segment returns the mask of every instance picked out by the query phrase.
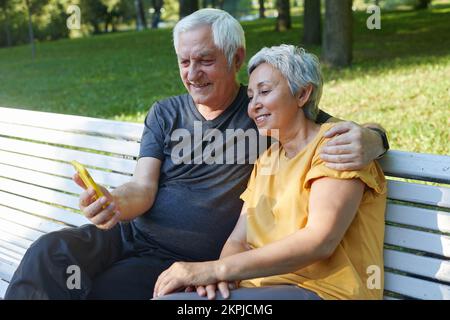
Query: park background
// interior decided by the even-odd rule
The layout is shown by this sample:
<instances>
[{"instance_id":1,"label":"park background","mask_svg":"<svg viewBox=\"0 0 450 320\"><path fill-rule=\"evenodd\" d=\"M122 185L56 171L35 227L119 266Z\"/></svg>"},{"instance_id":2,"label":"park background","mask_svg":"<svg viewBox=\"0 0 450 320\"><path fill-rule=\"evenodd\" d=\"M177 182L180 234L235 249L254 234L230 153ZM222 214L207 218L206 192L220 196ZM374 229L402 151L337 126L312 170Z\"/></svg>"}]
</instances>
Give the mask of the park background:
<instances>
[{"instance_id":1,"label":"park background","mask_svg":"<svg viewBox=\"0 0 450 320\"><path fill-rule=\"evenodd\" d=\"M361 123L378 122L387 130L392 149L448 155L450 150L450 0L307 0L303 1L277 0L270 1L232 0L219 1L169 0L0 0L0 106L104 118L142 123L150 106L157 100L186 92L178 75L177 62L172 43L172 27L181 17L201 7L217 7L225 9L241 21L247 37L247 60L262 47L287 43L301 46L319 56L323 62L324 88L320 107L336 117ZM66 10L71 3L80 6L81 25L79 30L69 30L65 24L70 15ZM380 29L369 29L366 21L373 15L365 10L371 5L380 5ZM246 85L247 78L245 64L239 75L239 80ZM338 52L338 56L329 55Z\"/></svg>"}]
</instances>

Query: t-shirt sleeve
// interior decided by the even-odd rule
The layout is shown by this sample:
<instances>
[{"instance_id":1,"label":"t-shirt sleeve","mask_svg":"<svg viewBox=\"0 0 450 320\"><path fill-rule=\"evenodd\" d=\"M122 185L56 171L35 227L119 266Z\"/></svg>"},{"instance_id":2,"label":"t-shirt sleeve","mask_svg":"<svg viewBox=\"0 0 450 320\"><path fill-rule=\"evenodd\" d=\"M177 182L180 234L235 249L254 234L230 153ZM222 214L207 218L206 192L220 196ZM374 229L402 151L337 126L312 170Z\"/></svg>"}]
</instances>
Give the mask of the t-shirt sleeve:
<instances>
[{"instance_id":1,"label":"t-shirt sleeve","mask_svg":"<svg viewBox=\"0 0 450 320\"><path fill-rule=\"evenodd\" d=\"M158 109L161 106L156 102L151 108L148 113L145 120L144 125L144 129L141 140L139 158L146 157L153 157L158 159L162 161L164 160L164 135L163 128L162 117L158 116Z\"/></svg>"},{"instance_id":2,"label":"t-shirt sleeve","mask_svg":"<svg viewBox=\"0 0 450 320\"><path fill-rule=\"evenodd\" d=\"M257 171L258 163L258 161L256 161L253 167L253 169L248 182L246 190L240 195L240 199L247 203L250 202L251 197L252 199L253 192L255 189L255 183Z\"/></svg>"},{"instance_id":3,"label":"t-shirt sleeve","mask_svg":"<svg viewBox=\"0 0 450 320\"><path fill-rule=\"evenodd\" d=\"M321 146L329 139L323 139L322 143L318 147L312 161L311 167L306 176L304 184L304 188L310 188L314 180L324 177L329 177L339 179L353 179L358 178L367 185L366 186L376 193L382 194L386 192L386 183L383 171L379 165L374 160L361 170L343 171L332 169L326 166L324 161L320 158L319 153Z\"/></svg>"}]
</instances>

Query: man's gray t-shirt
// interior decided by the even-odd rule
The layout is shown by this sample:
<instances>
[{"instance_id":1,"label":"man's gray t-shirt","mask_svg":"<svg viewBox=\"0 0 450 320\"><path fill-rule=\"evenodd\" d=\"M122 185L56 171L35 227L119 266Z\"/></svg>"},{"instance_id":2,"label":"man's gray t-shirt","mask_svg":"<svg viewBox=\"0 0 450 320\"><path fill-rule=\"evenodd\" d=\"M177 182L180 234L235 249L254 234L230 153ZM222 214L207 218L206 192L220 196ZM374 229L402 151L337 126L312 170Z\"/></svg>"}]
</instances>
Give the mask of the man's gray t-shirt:
<instances>
[{"instance_id":1,"label":"man's gray t-shirt","mask_svg":"<svg viewBox=\"0 0 450 320\"><path fill-rule=\"evenodd\" d=\"M248 100L245 87L241 86L238 95L230 106L219 116L212 120L205 120L196 107L190 95L186 94L169 98L156 103L151 108L146 118L139 157L153 157L162 160L158 192L153 205L149 211L132 222L149 240L180 259L193 260L206 260L217 259L226 240L237 222L243 203L238 197L245 190L252 167L249 150L245 150L245 160L243 164L236 164L237 158L231 163L225 160L213 162L203 154L216 154L212 152L203 152L208 146L214 145L217 151L217 142L225 148L226 142L225 133L229 130L240 129L257 131L255 124L247 115ZM219 139L205 138L199 150L199 132L206 137L212 129L216 129L224 135L222 144ZM188 132L192 136L189 152L180 152L181 142Z\"/></svg>"},{"instance_id":2,"label":"man's gray t-shirt","mask_svg":"<svg viewBox=\"0 0 450 320\"><path fill-rule=\"evenodd\" d=\"M268 145L267 139L259 136L256 125L247 115L248 98L246 93L247 87L241 85L238 95L230 106L219 116L212 120L206 120L198 111L190 95L186 94L169 98L154 104L146 117L139 157L153 157L162 160L158 192L152 207L148 212L133 221L134 226L144 234L148 240L179 259L199 261L217 259L225 242L232 231L238 219L243 203L239 196L245 189L255 160L260 153L264 152ZM330 115L320 112L318 122L325 122ZM230 139L229 134L240 130L240 138ZM211 154L218 159L223 159L222 163L213 162L207 154ZM234 144L244 145L244 152L239 152ZM188 144L187 152L180 151L180 147ZM241 134L246 131L253 139ZM222 153L218 152L210 152L213 150L227 150ZM186 141L181 137L192 137ZM231 150L231 158L226 152ZM219 132L224 138L217 137Z\"/></svg>"}]
</instances>

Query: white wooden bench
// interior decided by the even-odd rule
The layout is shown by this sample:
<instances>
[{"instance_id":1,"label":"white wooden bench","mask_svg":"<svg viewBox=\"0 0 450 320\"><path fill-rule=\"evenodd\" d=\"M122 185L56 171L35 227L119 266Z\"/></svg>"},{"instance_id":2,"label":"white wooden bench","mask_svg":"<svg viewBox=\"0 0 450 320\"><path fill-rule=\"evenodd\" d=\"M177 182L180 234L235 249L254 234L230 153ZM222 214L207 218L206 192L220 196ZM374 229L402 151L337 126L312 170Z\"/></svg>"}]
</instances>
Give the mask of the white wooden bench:
<instances>
[{"instance_id":1,"label":"white wooden bench","mask_svg":"<svg viewBox=\"0 0 450 320\"><path fill-rule=\"evenodd\" d=\"M127 181L133 173L143 125L91 118L4 108L0 108L0 298L3 297L12 275L29 245L45 233L67 227L79 226L89 222L78 212L78 195L81 190L71 179L74 171L69 161L74 159L88 166L93 177L97 182L113 188ZM385 299L401 298L430 299L450 299L450 157L395 151L390 151L381 162L387 176L441 183L439 186L414 182L405 182L395 178L389 180L389 203L387 209L385 244Z\"/></svg>"}]
</instances>

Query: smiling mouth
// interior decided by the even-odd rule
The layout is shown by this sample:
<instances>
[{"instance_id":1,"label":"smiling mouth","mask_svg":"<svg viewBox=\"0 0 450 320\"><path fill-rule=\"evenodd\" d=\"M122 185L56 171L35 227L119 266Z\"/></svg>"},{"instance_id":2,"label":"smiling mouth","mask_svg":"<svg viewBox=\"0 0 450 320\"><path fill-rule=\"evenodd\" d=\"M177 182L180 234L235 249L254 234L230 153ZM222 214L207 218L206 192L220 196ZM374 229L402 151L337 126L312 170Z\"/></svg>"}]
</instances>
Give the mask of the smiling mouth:
<instances>
[{"instance_id":1,"label":"smiling mouth","mask_svg":"<svg viewBox=\"0 0 450 320\"><path fill-rule=\"evenodd\" d=\"M195 87L193 88L199 89L207 87L209 84L210 83L202 84L198 84L190 83L190 86Z\"/></svg>"},{"instance_id":2,"label":"smiling mouth","mask_svg":"<svg viewBox=\"0 0 450 320\"><path fill-rule=\"evenodd\" d=\"M262 114L264 115L260 115L256 117L255 118L255 122L258 123L264 122L270 115L271 114Z\"/></svg>"}]
</instances>

